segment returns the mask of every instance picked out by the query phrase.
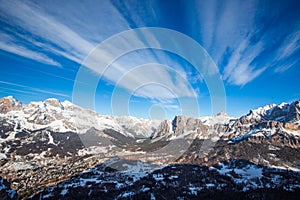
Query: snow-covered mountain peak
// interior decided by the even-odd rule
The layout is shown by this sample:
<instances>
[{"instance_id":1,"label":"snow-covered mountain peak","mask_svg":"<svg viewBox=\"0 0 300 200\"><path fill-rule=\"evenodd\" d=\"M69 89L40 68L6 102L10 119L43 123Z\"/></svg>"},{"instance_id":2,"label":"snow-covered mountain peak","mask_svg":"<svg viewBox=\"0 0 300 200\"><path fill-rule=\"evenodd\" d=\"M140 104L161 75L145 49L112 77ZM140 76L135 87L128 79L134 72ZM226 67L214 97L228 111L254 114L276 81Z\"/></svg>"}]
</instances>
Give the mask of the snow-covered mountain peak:
<instances>
[{"instance_id":1,"label":"snow-covered mountain peak","mask_svg":"<svg viewBox=\"0 0 300 200\"><path fill-rule=\"evenodd\" d=\"M14 122L15 123L19 124L20 129L34 130L38 129L47 128L54 131L61 132L71 131L79 133L85 133L88 129L94 128L101 131L107 129L112 129L121 133L127 136L133 137L138 135L149 137L156 129L160 122L159 121L144 119L140 119L130 116L114 116L100 115L94 111L82 108L68 101L61 102L57 99L53 98L47 99L43 101L32 102L23 105L16 100L12 97L8 97L0 99L0 117ZM14 108L14 105L22 105L16 108Z\"/></svg>"},{"instance_id":2,"label":"snow-covered mountain peak","mask_svg":"<svg viewBox=\"0 0 300 200\"><path fill-rule=\"evenodd\" d=\"M261 107L256 108L258 109L254 109L250 110L249 114L247 114L248 118L254 118L258 119L259 117L259 119L263 116L269 113L270 113L271 109L277 105L275 104L271 104Z\"/></svg>"},{"instance_id":3,"label":"snow-covered mountain peak","mask_svg":"<svg viewBox=\"0 0 300 200\"><path fill-rule=\"evenodd\" d=\"M262 121L260 120L266 121L271 120L283 122L294 122L300 120L300 105L299 100L291 103L284 103L284 102L277 105L278 104L270 104L263 107L260 107L256 109L250 111L245 117L249 120L253 119L257 121Z\"/></svg>"},{"instance_id":4,"label":"snow-covered mountain peak","mask_svg":"<svg viewBox=\"0 0 300 200\"><path fill-rule=\"evenodd\" d=\"M54 98L50 98L43 101L43 102L48 105L50 105L56 107L62 107L62 105L60 101L58 99Z\"/></svg>"},{"instance_id":5,"label":"snow-covered mountain peak","mask_svg":"<svg viewBox=\"0 0 300 200\"><path fill-rule=\"evenodd\" d=\"M217 113L216 117L217 116L229 116L224 112L221 112Z\"/></svg>"},{"instance_id":6,"label":"snow-covered mountain peak","mask_svg":"<svg viewBox=\"0 0 300 200\"><path fill-rule=\"evenodd\" d=\"M235 118L228 116L224 113L225 114L218 114L214 116L208 116L200 117L200 119L204 125L213 126L211 125L220 124L228 124L230 121L235 119Z\"/></svg>"},{"instance_id":7,"label":"snow-covered mountain peak","mask_svg":"<svg viewBox=\"0 0 300 200\"><path fill-rule=\"evenodd\" d=\"M47 99L47 100L36 102L31 102L28 104L23 106L23 111L26 113L39 114L37 113L49 114L49 115L57 113L62 113L63 109L64 111L64 106L61 104L59 100L55 99Z\"/></svg>"},{"instance_id":8,"label":"snow-covered mountain peak","mask_svg":"<svg viewBox=\"0 0 300 200\"><path fill-rule=\"evenodd\" d=\"M65 107L74 107L75 105L69 101L67 100L64 101L60 103Z\"/></svg>"},{"instance_id":9,"label":"snow-covered mountain peak","mask_svg":"<svg viewBox=\"0 0 300 200\"><path fill-rule=\"evenodd\" d=\"M12 96L6 96L8 97L3 97L3 99L7 99L8 100L12 103L14 103L19 102Z\"/></svg>"}]
</instances>

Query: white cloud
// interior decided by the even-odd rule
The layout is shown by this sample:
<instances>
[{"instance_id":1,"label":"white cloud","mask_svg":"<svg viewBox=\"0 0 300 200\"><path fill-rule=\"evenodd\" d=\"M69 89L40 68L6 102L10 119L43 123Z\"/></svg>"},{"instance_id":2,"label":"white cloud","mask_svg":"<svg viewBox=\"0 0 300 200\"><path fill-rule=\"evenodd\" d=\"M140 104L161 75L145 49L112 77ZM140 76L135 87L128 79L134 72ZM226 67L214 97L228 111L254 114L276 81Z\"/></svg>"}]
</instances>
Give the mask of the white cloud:
<instances>
[{"instance_id":1,"label":"white cloud","mask_svg":"<svg viewBox=\"0 0 300 200\"><path fill-rule=\"evenodd\" d=\"M107 72L106 77L115 77L116 85L120 85L125 88L129 90L134 92L134 95L147 98L158 98L162 99L169 98L190 97L194 97L196 96L193 90L185 76L184 76L173 68L159 64L153 63L146 64L134 67L124 73L120 72L113 71L115 69L116 68L110 68ZM109 72L112 71L112 73Z\"/></svg>"},{"instance_id":2,"label":"white cloud","mask_svg":"<svg viewBox=\"0 0 300 200\"><path fill-rule=\"evenodd\" d=\"M240 64L239 66L235 68L228 79L228 82L236 85L240 85L242 86L246 84L251 81L262 73L266 68L252 69L254 68L249 67L249 66L244 64Z\"/></svg>"},{"instance_id":3,"label":"white cloud","mask_svg":"<svg viewBox=\"0 0 300 200\"><path fill-rule=\"evenodd\" d=\"M274 72L276 73L280 73L284 72L295 65L297 63L300 61L300 59L295 59L293 62L281 64L281 65L275 68Z\"/></svg>"},{"instance_id":4,"label":"white cloud","mask_svg":"<svg viewBox=\"0 0 300 200\"><path fill-rule=\"evenodd\" d=\"M130 26L127 21L114 7L103 1L105 11L110 10L106 15L96 15L94 20L89 18L90 14L83 6L69 4L66 5L69 12L65 12L63 5L58 2L58 5L48 3L40 7L38 2L34 3L28 2L5 1L0 6L0 17L4 19L9 23L21 29L26 30L30 34L15 33L14 35L22 39L25 43L19 43L17 39L12 44L17 45L25 52L29 52L33 50L27 43L39 48L46 52L57 54L80 64L95 46L101 41L119 31L124 30ZM152 42L153 45L159 47L160 43L150 34L145 37L149 41L145 41L138 35L133 36L132 40L128 40L121 44L116 43L109 46L108 51L99 52L86 67L100 74L104 74L104 77L111 82L132 92L135 91L136 86L151 81L154 83L161 83L165 88L153 85L142 90L135 94L139 96L155 98L176 98L165 89L167 88L173 92L179 97L195 97L194 91L188 84L187 75L181 66L177 66L176 62L171 62L172 59L157 55L158 54L150 50L148 55L144 56L138 53L129 59L125 59L114 63L107 71L101 71L105 69L99 69L99 63L105 63L116 55L124 48L129 48L136 43ZM129 76L128 81L119 81L123 74L131 71L133 67L149 62L166 64L176 70L177 74L164 69L150 70L144 70L143 72L133 73ZM22 53L19 51L14 51L22 56L32 57L37 60L37 56ZM39 62L51 62L44 57L39 58ZM136 15L134 20L139 20L139 25L144 19L138 19ZM118 24L111 24L117 20ZM163 63L166 59L169 63ZM103 13L100 11L94 13Z\"/></svg>"},{"instance_id":5,"label":"white cloud","mask_svg":"<svg viewBox=\"0 0 300 200\"><path fill-rule=\"evenodd\" d=\"M244 85L251 81L260 74L265 70L260 69L256 69L252 62L264 49L264 45L262 41L258 41L255 45L250 43L251 36L255 31L255 21L257 5L257 1L246 2L244 1L228 1L220 3L219 1L210 1L203 3L198 1L197 6L200 10L198 17L200 21L199 25L201 28L201 37L203 42L204 48L206 48L208 52L219 66L220 70L223 68L223 79L228 81L229 83L237 85ZM221 66L223 65L222 61L225 57L229 60L226 66ZM229 55L226 55L228 50L231 51Z\"/></svg>"},{"instance_id":6,"label":"white cloud","mask_svg":"<svg viewBox=\"0 0 300 200\"><path fill-rule=\"evenodd\" d=\"M0 33L1 40L0 41L0 49L17 55L31 59L45 64L61 67L61 64L57 62L45 55L41 53L36 52L26 48L25 47L14 43L12 38L6 34Z\"/></svg>"},{"instance_id":7,"label":"white cloud","mask_svg":"<svg viewBox=\"0 0 300 200\"><path fill-rule=\"evenodd\" d=\"M275 19L274 18L287 11L279 10L273 13L268 13L266 17L261 9L261 5L259 1L231 1L221 2L212 0L208 2L197 1L195 6L199 11L196 16L199 20L198 27L200 27L199 35L203 43L202 43L214 60L219 66L220 70L223 70L223 79L231 84L238 85L244 85L250 82L260 75L269 68L273 68L277 72L283 72L298 63L298 59L291 59L299 49L299 41L300 35L298 30L294 30L286 31L281 23L280 19L272 26L267 25ZM281 42L279 48L274 42ZM194 19L193 11L190 17ZM283 41L277 40L284 37ZM265 49L268 51L266 55ZM228 60L227 64L224 60Z\"/></svg>"},{"instance_id":8,"label":"white cloud","mask_svg":"<svg viewBox=\"0 0 300 200\"><path fill-rule=\"evenodd\" d=\"M292 33L285 38L285 39L277 50L277 53L275 58L274 59L273 64L279 63L283 63L276 67L274 71L277 73L280 73L285 71L292 67L297 63L300 61L299 57L297 58L293 58L291 62L282 62L280 61L284 61L290 58L294 53L300 49L300 44L299 46L300 40L300 31L295 31L297 32Z\"/></svg>"},{"instance_id":9,"label":"white cloud","mask_svg":"<svg viewBox=\"0 0 300 200\"><path fill-rule=\"evenodd\" d=\"M53 95L64 97L68 97L70 96L62 93L54 92L47 90L45 90L41 89L28 86L20 84L4 81L0 81L0 85L1 84L14 86L22 89L19 90L23 90L26 94L26 92L29 93L35 92L40 93L48 94ZM25 90L27 91L24 91Z\"/></svg>"},{"instance_id":10,"label":"white cloud","mask_svg":"<svg viewBox=\"0 0 300 200\"><path fill-rule=\"evenodd\" d=\"M167 98L159 98L157 99L152 99L151 102L153 105L158 105L166 109L174 110L179 111L181 108L179 103L181 103L176 101L178 100Z\"/></svg>"},{"instance_id":11,"label":"white cloud","mask_svg":"<svg viewBox=\"0 0 300 200\"><path fill-rule=\"evenodd\" d=\"M34 4L28 5L24 2L5 1L0 8L2 15L1 17L5 18L9 22L23 28L24 30L28 31L37 36L61 48L68 53L64 55L70 54L66 57L71 58L76 62L81 60L93 49L94 45L89 42L85 40L75 32L66 26L57 21L52 17L43 12ZM58 49L51 47L49 44L48 49ZM54 50L54 52L60 53L63 51ZM33 43L34 45L38 43Z\"/></svg>"},{"instance_id":12,"label":"white cloud","mask_svg":"<svg viewBox=\"0 0 300 200\"><path fill-rule=\"evenodd\" d=\"M232 54L228 63L225 67L223 73L223 79L228 81L230 83L236 85L240 85L242 86L250 82L266 70L266 67L263 67L255 68L255 65L253 63L254 59L264 50L264 44L263 40L258 41L255 45L251 45L249 39L247 38L242 41L238 47Z\"/></svg>"},{"instance_id":13,"label":"white cloud","mask_svg":"<svg viewBox=\"0 0 300 200\"><path fill-rule=\"evenodd\" d=\"M58 6L49 5L49 9L45 10L45 6L42 7L36 4L28 2L5 1L0 7L1 12L0 16L5 19L11 24L30 32L34 37L18 33L14 33L15 41L11 40L10 44L0 46L4 50L48 64L59 65L57 62L52 60L42 53L37 53L30 48L27 43L39 48L46 52L50 52L62 56L75 62L80 63L89 55L89 63L85 63L86 67L100 74L113 83L130 91L134 91L137 86L150 81L164 85L166 88L154 86L147 87L134 94L145 97L174 98L166 89L171 90L179 96L193 96L193 93L186 82L186 75L179 65L171 59L149 50L146 55L142 53L132 53L129 57L119 60L109 67L107 71L99 68L100 63L106 63L107 60L112 60L124 49L131 49L131 45L150 41L154 45L159 47L160 43L150 33L145 37L148 40L143 42L140 35L135 35L129 40L123 40L123 44L117 43L110 43L105 52L104 50L91 55L88 54L97 45L96 41L89 37L89 32L81 27L100 26L92 31L101 30L101 23L105 27L111 27L111 21L103 19L99 24L99 20L91 19L92 24L88 25L80 23L75 23L82 20L85 21L85 17L82 13L91 14L79 6L67 5L70 12L77 11L73 13L74 19L70 18L66 21L59 12L55 11L55 7L62 12L64 10ZM128 73L136 66L151 62L158 63L161 61L168 62L167 64L179 71L180 76L167 70L159 68L155 70L149 68L135 73ZM107 18L118 17L118 21L123 29L129 26L125 19L122 19L122 14L117 11L114 6L106 5L106 9L110 9L110 12L115 14L112 16L106 15ZM118 81L126 72L129 78L124 81ZM112 34L113 30L105 31L106 34ZM17 37L23 39L23 43L18 42ZM68 26L63 23L68 21ZM67 13L66 17L71 17ZM81 12L77 10L79 8Z\"/></svg>"},{"instance_id":14,"label":"white cloud","mask_svg":"<svg viewBox=\"0 0 300 200\"><path fill-rule=\"evenodd\" d=\"M116 85L126 89L131 92L134 92L134 95L149 98L166 98L189 97L196 97L188 82L187 75L180 64L169 57L162 51L156 52L149 50L139 50L140 48L155 47L160 48L160 43L150 32L145 36L141 37L138 32L129 32L126 36L120 35L103 43L92 52L83 64L99 74ZM136 91L137 88L150 83L152 85ZM109 66L106 65L113 61L113 63ZM158 86L156 85L159 84L164 87ZM158 66L159 63L163 65ZM172 92L171 94L168 90Z\"/></svg>"},{"instance_id":15,"label":"white cloud","mask_svg":"<svg viewBox=\"0 0 300 200\"><path fill-rule=\"evenodd\" d=\"M277 54L278 58L277 59L279 60L287 58L293 54L294 52L300 48L299 44L300 42L300 31L298 31L293 33L292 33L285 38L287 39L285 39L280 47L277 51L279 53Z\"/></svg>"},{"instance_id":16,"label":"white cloud","mask_svg":"<svg viewBox=\"0 0 300 200\"><path fill-rule=\"evenodd\" d=\"M199 10L198 15L201 38L202 38L204 49L205 47L217 64L221 60L226 49L235 49L242 42L249 32L254 31L254 25L257 3L257 1L231 1L221 2L221 3L217 0L213 0L204 2L198 1L196 7Z\"/></svg>"},{"instance_id":17,"label":"white cloud","mask_svg":"<svg viewBox=\"0 0 300 200\"><path fill-rule=\"evenodd\" d=\"M13 1L2 1L0 5L0 17L7 23L17 28L25 30L25 33L17 32L13 29L9 31L13 33L11 37L15 36L14 41L15 45L21 46L21 48L29 50L33 47L39 47L44 50L64 57L80 64L94 47L100 42L106 38L122 30L128 29L128 24L122 18L115 9L109 2L85 2L83 6L80 1L71 4L59 1L55 3L51 2L41 2ZM25 45L19 40L20 38L31 45ZM111 21L116 21L119 23L112 26Z\"/></svg>"}]
</instances>

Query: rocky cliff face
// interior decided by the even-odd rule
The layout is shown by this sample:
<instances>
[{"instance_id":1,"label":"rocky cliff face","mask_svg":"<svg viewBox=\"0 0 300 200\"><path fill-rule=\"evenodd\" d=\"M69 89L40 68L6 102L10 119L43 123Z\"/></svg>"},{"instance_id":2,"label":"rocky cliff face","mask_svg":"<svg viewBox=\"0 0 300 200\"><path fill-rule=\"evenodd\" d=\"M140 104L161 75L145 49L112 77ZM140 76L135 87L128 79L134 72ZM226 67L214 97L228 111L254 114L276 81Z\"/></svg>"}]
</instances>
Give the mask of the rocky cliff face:
<instances>
[{"instance_id":1,"label":"rocky cliff face","mask_svg":"<svg viewBox=\"0 0 300 200\"><path fill-rule=\"evenodd\" d=\"M201 128L203 128L202 120L193 118L189 118L185 116L175 116L175 117L172 121L168 120L166 120L162 121L158 127L153 135L153 139L161 137L177 137L181 135L185 134L189 132L198 133Z\"/></svg>"},{"instance_id":2,"label":"rocky cliff face","mask_svg":"<svg viewBox=\"0 0 300 200\"><path fill-rule=\"evenodd\" d=\"M228 128L223 135L223 139L229 139L235 142L246 140L259 143L266 141L273 143L274 145L281 146L283 145L293 147L299 147L300 139L300 127L299 122L300 108L300 104L299 100L291 103L292 104L282 103L278 105L273 104L258 108L254 110L250 110L249 114L243 116L237 119L235 122L228 124Z\"/></svg>"},{"instance_id":3,"label":"rocky cliff face","mask_svg":"<svg viewBox=\"0 0 300 200\"><path fill-rule=\"evenodd\" d=\"M292 123L287 122L269 121L265 121L250 125L250 129L285 129L295 131L300 131L300 125Z\"/></svg>"},{"instance_id":4,"label":"rocky cliff face","mask_svg":"<svg viewBox=\"0 0 300 200\"><path fill-rule=\"evenodd\" d=\"M298 100L299 101L295 101L290 104L284 103L274 107L274 108L269 111L267 116L265 117L267 120L271 120L283 122L295 122L300 120L300 101Z\"/></svg>"},{"instance_id":5,"label":"rocky cliff face","mask_svg":"<svg viewBox=\"0 0 300 200\"><path fill-rule=\"evenodd\" d=\"M252 123L257 123L263 121L273 121L284 122L288 122L292 123L297 122L300 120L300 101L298 100L296 101L295 101L290 104L286 103L282 103L278 105L274 104L271 104L254 110L250 110L249 114L242 116L238 121L243 124Z\"/></svg>"},{"instance_id":6,"label":"rocky cliff face","mask_svg":"<svg viewBox=\"0 0 300 200\"><path fill-rule=\"evenodd\" d=\"M164 137L172 133L173 129L172 131L172 122L169 120L163 120L159 125L154 133L151 137L153 139L157 138Z\"/></svg>"},{"instance_id":7,"label":"rocky cliff face","mask_svg":"<svg viewBox=\"0 0 300 200\"><path fill-rule=\"evenodd\" d=\"M202 126L202 122L200 119L188 118L185 116L176 116L172 122L174 135L177 136L178 136L190 131L195 131Z\"/></svg>"}]
</instances>

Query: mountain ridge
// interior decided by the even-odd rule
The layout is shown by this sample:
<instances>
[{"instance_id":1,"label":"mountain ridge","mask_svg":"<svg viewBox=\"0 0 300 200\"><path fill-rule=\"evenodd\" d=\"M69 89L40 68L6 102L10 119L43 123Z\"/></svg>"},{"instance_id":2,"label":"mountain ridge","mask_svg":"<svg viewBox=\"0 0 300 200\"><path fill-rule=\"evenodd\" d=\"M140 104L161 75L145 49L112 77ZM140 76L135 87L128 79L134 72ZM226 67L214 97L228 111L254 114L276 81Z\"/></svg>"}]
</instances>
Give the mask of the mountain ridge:
<instances>
[{"instance_id":1,"label":"mountain ridge","mask_svg":"<svg viewBox=\"0 0 300 200\"><path fill-rule=\"evenodd\" d=\"M78 133L84 133L90 129L94 128L101 131L107 129L112 129L121 133L127 137L140 137L156 139L161 137L168 138L175 138L182 135L190 133L196 137L206 137L209 131L218 132L218 137L229 138L229 139L249 133L253 129L263 128L273 130L274 127L286 131L298 131L300 128L300 101L297 100L290 103L272 104L250 110L248 114L243 115L238 118L233 118L228 116L224 113L215 116L207 117L192 118L180 115L175 116L173 120L155 120L141 119L131 116L118 116L100 115L94 111L82 108L68 101L60 102L58 99L52 98L37 102L31 102L28 104L23 104L11 96L0 98L0 117L16 122L15 128L33 130L44 128L49 128L54 131L63 132L72 131Z\"/></svg>"}]
</instances>

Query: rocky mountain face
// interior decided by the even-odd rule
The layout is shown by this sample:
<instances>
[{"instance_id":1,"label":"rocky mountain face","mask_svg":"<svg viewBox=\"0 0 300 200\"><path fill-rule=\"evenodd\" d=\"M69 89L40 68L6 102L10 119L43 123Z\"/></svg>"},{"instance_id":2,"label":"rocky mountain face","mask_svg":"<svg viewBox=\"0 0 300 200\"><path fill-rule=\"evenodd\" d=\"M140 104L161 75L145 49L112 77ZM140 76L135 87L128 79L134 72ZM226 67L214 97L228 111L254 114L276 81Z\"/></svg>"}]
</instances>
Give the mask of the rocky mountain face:
<instances>
[{"instance_id":1,"label":"rocky mountain face","mask_svg":"<svg viewBox=\"0 0 300 200\"><path fill-rule=\"evenodd\" d=\"M51 129L53 131L62 132L71 131L79 133L84 133L91 128L95 128L99 130L109 129L113 129L123 133L124 135L132 137L139 136L148 137L154 132L156 127L159 122L154 120L140 119L133 117L124 116L118 117L100 115L93 111L85 109L75 105L68 101L61 102L58 100L53 98L38 102L32 102L28 104L22 104L10 96L0 99L0 117L7 121L11 121L17 125L21 129L26 129L35 130L45 128Z\"/></svg>"},{"instance_id":2,"label":"rocky mountain face","mask_svg":"<svg viewBox=\"0 0 300 200\"><path fill-rule=\"evenodd\" d=\"M260 143L264 140L272 142L276 145L280 145L294 147L299 147L300 137L300 122L299 118L300 112L300 101L295 101L290 104L284 103L277 105L270 105L253 110L250 111L249 114L243 116L238 119L233 123L228 125L228 128L223 136L223 138L231 139L234 142L242 140L249 140Z\"/></svg>"},{"instance_id":3,"label":"rocky mountain face","mask_svg":"<svg viewBox=\"0 0 300 200\"><path fill-rule=\"evenodd\" d=\"M259 108L255 110L251 110L249 114L245 116L247 121L247 119L255 119L258 121L269 121L290 122L296 122L300 120L300 101L298 100L299 101L295 101L290 104L286 103L282 103L278 105L274 104ZM250 121L251 122L254 120Z\"/></svg>"},{"instance_id":4,"label":"rocky mountain face","mask_svg":"<svg viewBox=\"0 0 300 200\"><path fill-rule=\"evenodd\" d=\"M201 119L187 118L189 117L183 116L175 116L175 117L172 121L168 120L166 120L162 121L156 130L152 137L153 139L163 137L177 137L182 135L188 132L195 131L196 133L198 129L201 128L202 124L202 123Z\"/></svg>"},{"instance_id":5,"label":"rocky mountain face","mask_svg":"<svg viewBox=\"0 0 300 200\"><path fill-rule=\"evenodd\" d=\"M283 124L290 124L294 123L295 124L299 124L300 120L300 100L296 101L295 101L290 104L286 103L282 103L278 105L274 104L268 105L254 110L250 110L248 114L241 117L235 122L240 125L251 124L255 124L268 121L272 121L279 122Z\"/></svg>"},{"instance_id":6,"label":"rocky mountain face","mask_svg":"<svg viewBox=\"0 0 300 200\"><path fill-rule=\"evenodd\" d=\"M12 97L0 98L0 175L6 179L1 179L0 190L0 199L15 199L17 195L21 199L72 199L77 198L90 199L129 199L141 197L148 199L160 199L173 197L192 198L209 198L216 194L220 199L224 196L254 199L278 198L284 196L294 198L300 191L300 119L300 104L298 100L289 104L285 103L277 105L273 104L253 110L237 119L232 118L223 113L216 116L193 118L182 116L177 116L172 120L155 121L126 116L121 117L100 115L90 110L84 109L67 101L61 102L56 99L48 99L44 101L23 104ZM270 196L270 192L277 195Z\"/></svg>"}]
</instances>

